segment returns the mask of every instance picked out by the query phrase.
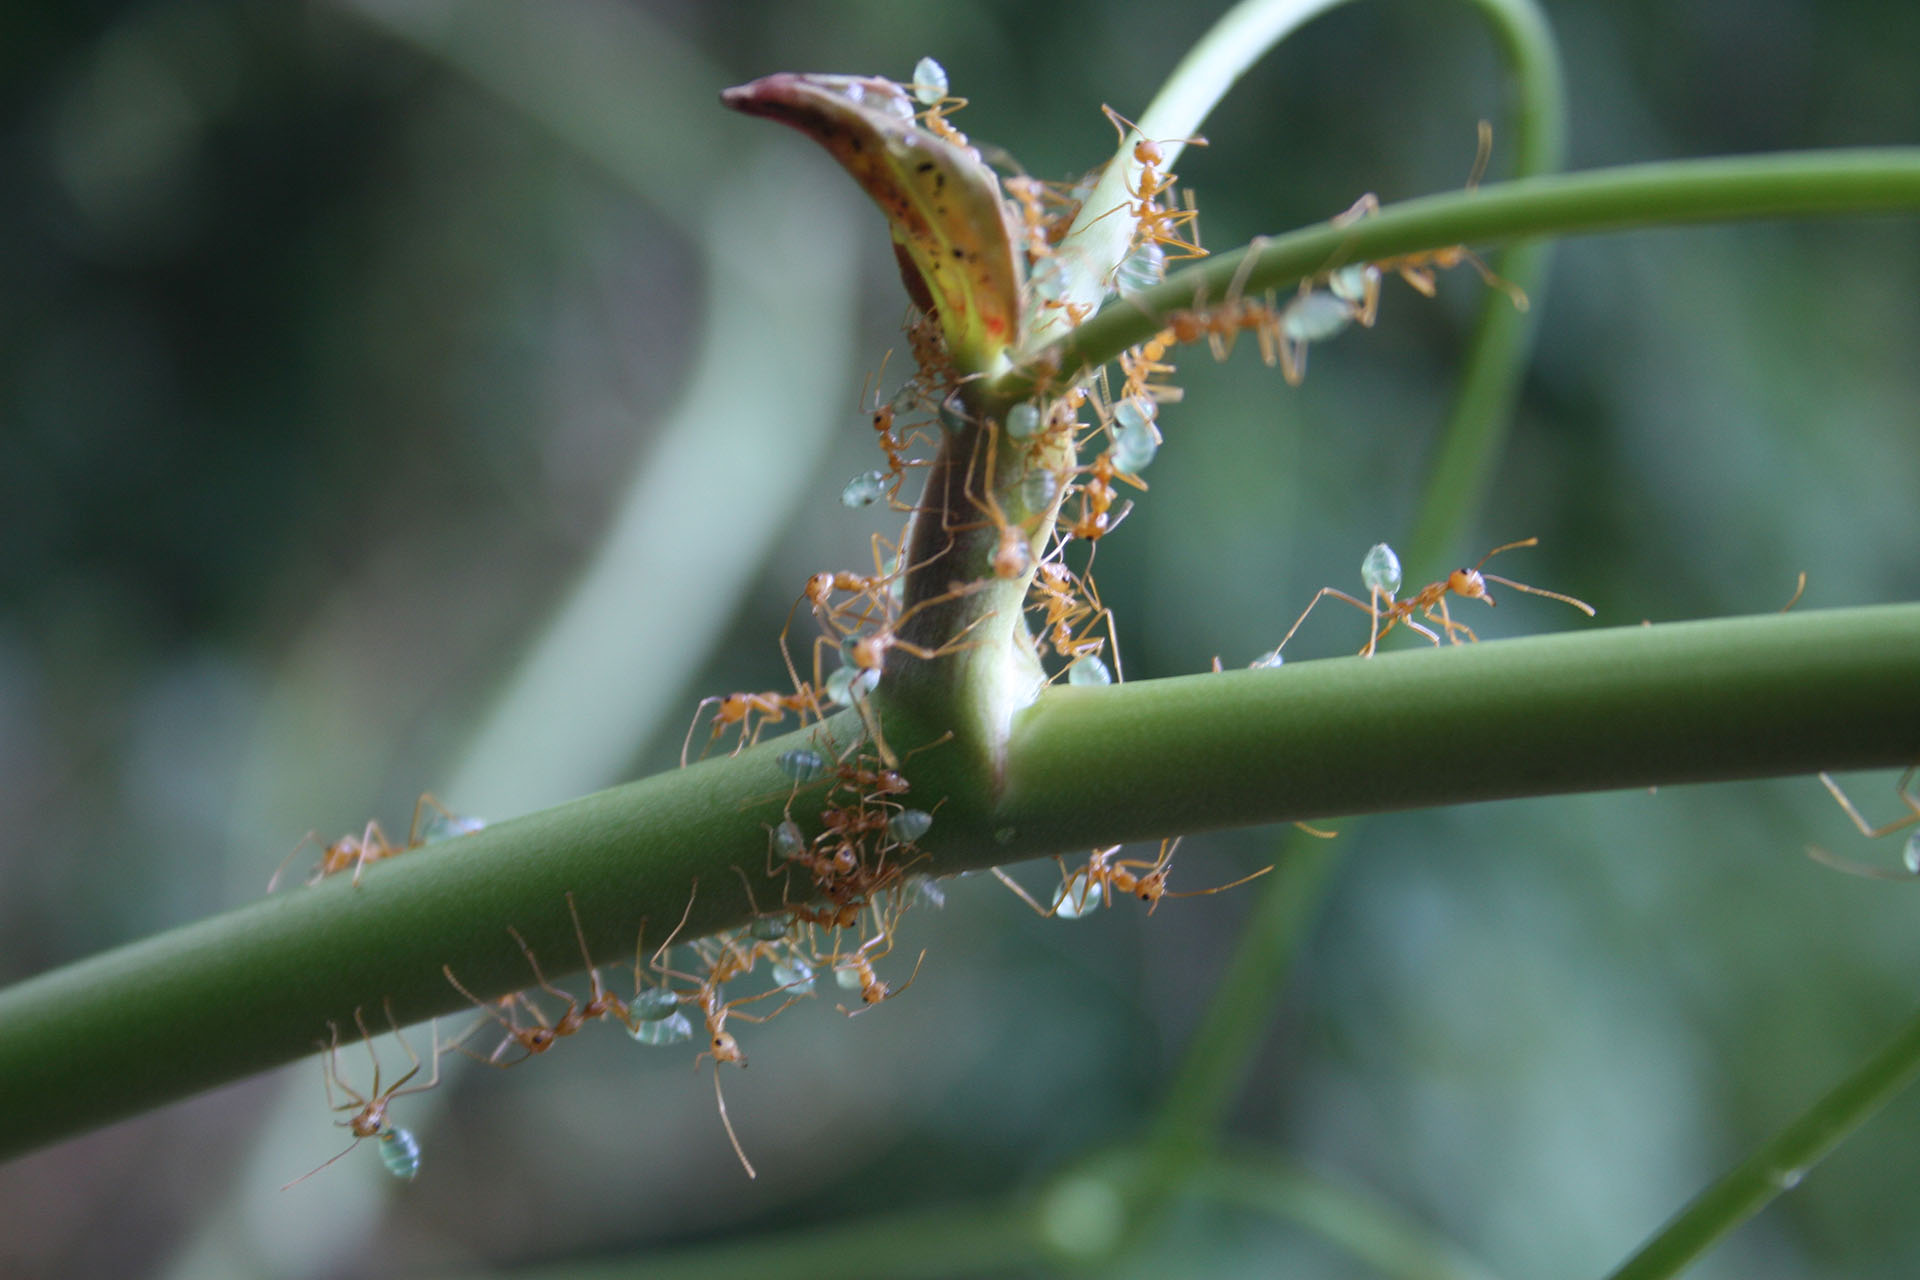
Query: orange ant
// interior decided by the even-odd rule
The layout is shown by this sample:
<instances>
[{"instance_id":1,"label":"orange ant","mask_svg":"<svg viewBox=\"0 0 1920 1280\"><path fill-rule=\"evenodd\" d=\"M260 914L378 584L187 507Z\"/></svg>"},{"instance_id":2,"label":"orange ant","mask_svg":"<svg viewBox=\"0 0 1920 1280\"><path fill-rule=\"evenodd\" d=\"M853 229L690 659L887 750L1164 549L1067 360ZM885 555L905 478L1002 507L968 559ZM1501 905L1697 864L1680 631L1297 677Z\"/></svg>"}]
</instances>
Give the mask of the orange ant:
<instances>
[{"instance_id":1,"label":"orange ant","mask_svg":"<svg viewBox=\"0 0 1920 1280\"><path fill-rule=\"evenodd\" d=\"M739 1006L777 995L783 988L725 1002L719 975L739 976L732 966L740 962L724 957L716 962L701 956L710 969L706 977L679 972L666 966L663 959L687 918L686 914L653 957L652 965L661 975L696 984L694 990L676 993L683 1002L699 1005L708 1036L708 1045L694 1060L695 1071L708 1056L713 1058L717 1109L733 1149L750 1178L758 1177L739 1141L728 1114L719 1075L719 1066L724 1062L746 1067L746 1058L734 1036L725 1027L730 1016L757 1023L767 1022L803 997L794 994L770 1014L756 1015L739 1012ZM690 892L688 914L693 904Z\"/></svg>"},{"instance_id":2,"label":"orange ant","mask_svg":"<svg viewBox=\"0 0 1920 1280\"><path fill-rule=\"evenodd\" d=\"M902 434L895 426L900 399L887 403L880 398L879 383L884 377L887 358L883 358L881 369L872 379L871 407L868 411L877 442L887 462L884 493L894 510L909 512L916 509L900 502L898 494L908 468L927 465L925 461L908 456L907 450L927 442L927 438L921 429L914 429ZM903 396L913 390L910 383Z\"/></svg>"},{"instance_id":3,"label":"orange ant","mask_svg":"<svg viewBox=\"0 0 1920 1280\"><path fill-rule=\"evenodd\" d=\"M1112 511L1116 494L1112 482L1116 477L1144 491L1147 487L1144 482L1117 470L1110 449L1102 452L1087 470L1087 478L1080 483L1081 508L1079 518L1066 524L1063 540L1079 539L1096 541L1117 527L1131 510L1131 501L1122 504L1117 512Z\"/></svg>"},{"instance_id":4,"label":"orange ant","mask_svg":"<svg viewBox=\"0 0 1920 1280\"><path fill-rule=\"evenodd\" d=\"M867 576L848 571L822 571L809 577L800 596L791 607L780 636L783 652L790 652L787 646L793 615L802 601L807 602L821 628L833 637L843 638L887 613L891 604L887 589L896 575L876 568L875 575ZM837 606L833 604L832 597L837 591L855 597ZM786 662L798 685L790 656ZM874 557L880 558L877 540Z\"/></svg>"},{"instance_id":5,"label":"orange ant","mask_svg":"<svg viewBox=\"0 0 1920 1280\"><path fill-rule=\"evenodd\" d=\"M485 1062L491 1065L513 1065L551 1049L560 1039L571 1036L593 1021L615 1020L632 1032L635 1024L628 1007L604 987L588 950L573 894L569 890L566 896L582 958L586 961L591 994L586 1002L552 985L545 977L533 952L516 928L507 928L526 958L541 989L568 1003L564 1012L550 1023L537 1004L523 993L492 1004L479 1000L459 982L447 964L442 969L449 982L507 1032ZM510 1045L517 1045L525 1051L522 1058L503 1064L498 1060ZM537 1021L535 1026L522 1026L515 1015L516 1009L525 1009ZM455 1047L465 1040L464 1034Z\"/></svg>"},{"instance_id":6,"label":"orange ant","mask_svg":"<svg viewBox=\"0 0 1920 1280\"><path fill-rule=\"evenodd\" d=\"M1048 217L1045 204L1048 193L1046 184L1023 173L1002 178L1002 187L1015 201L1021 215L1026 249L1030 265L1053 254L1055 220Z\"/></svg>"},{"instance_id":7,"label":"orange ant","mask_svg":"<svg viewBox=\"0 0 1920 1280\"><path fill-rule=\"evenodd\" d=\"M816 719L822 718L824 713L818 692L809 684L799 683L794 694L736 692L728 695L714 695L701 700L683 743L681 766L687 766L690 745L702 713L710 705L716 706L710 743L718 739L729 726L737 724L741 727L733 755L755 742L765 725L783 720L789 712L798 714L803 727L809 714Z\"/></svg>"},{"instance_id":8,"label":"orange ant","mask_svg":"<svg viewBox=\"0 0 1920 1280\"><path fill-rule=\"evenodd\" d=\"M837 1006L839 1011L851 1017L905 992L915 981L926 953L922 951L907 982L896 988L879 978L873 963L891 953L894 945L894 935L899 916L905 909L902 899L891 916L885 915L876 904L874 912L878 932L847 957L835 955L821 959L839 974L849 976L857 983L862 1002L862 1009L850 1010L844 1006Z\"/></svg>"},{"instance_id":9,"label":"orange ant","mask_svg":"<svg viewBox=\"0 0 1920 1280\"><path fill-rule=\"evenodd\" d=\"M1471 627L1451 619L1446 599L1449 594L1496 604L1485 585L1489 580L1529 594L1560 600L1594 617L1593 607L1573 597L1523 584L1494 574L1483 574L1480 566L1504 551L1538 545L1537 536L1495 547L1472 568L1461 568L1404 599L1394 599L1401 580L1398 561L1386 544L1377 544L1363 564L1363 574L1372 595L1372 603L1364 602L1333 587L1322 588L1273 652L1277 655L1322 598L1332 596L1368 613L1373 623L1369 640L1359 656L1372 657L1381 638L1397 625L1404 624L1439 645L1441 635L1413 618L1416 611L1442 629L1451 643L1459 643L1461 633L1470 641L1478 640Z\"/></svg>"},{"instance_id":10,"label":"orange ant","mask_svg":"<svg viewBox=\"0 0 1920 1280\"><path fill-rule=\"evenodd\" d=\"M1141 344L1123 352L1119 359L1124 380L1121 401L1137 397L1160 403L1178 402L1185 395L1182 389L1167 383L1153 382L1154 377L1176 373L1175 366L1164 361L1169 337L1176 335L1169 329Z\"/></svg>"},{"instance_id":11,"label":"orange ant","mask_svg":"<svg viewBox=\"0 0 1920 1280\"><path fill-rule=\"evenodd\" d=\"M852 664L861 671L882 672L884 668L887 653L896 648L918 659L930 661L962 651L971 646L963 643L967 633L986 622L992 615L987 614L975 619L959 632L936 647L931 648L901 639L898 634L899 627L920 611L970 595L987 584L981 582L955 584L945 593L922 600L873 632L853 638L847 648L847 655Z\"/></svg>"},{"instance_id":12,"label":"orange ant","mask_svg":"<svg viewBox=\"0 0 1920 1280\"><path fill-rule=\"evenodd\" d=\"M1093 850L1086 864L1069 869L1063 859L1055 858L1062 871L1062 881L1051 907L1044 909L1012 879L995 867L994 873L1025 902L1044 918L1075 919L1090 913L1096 903L1109 906L1114 892L1134 896L1147 903L1150 915L1162 899L1211 895L1245 884L1274 870L1271 865L1244 877L1208 889L1178 892L1169 891L1166 886L1172 856L1182 837L1163 839L1158 856L1153 859L1115 859L1122 846L1115 845Z\"/></svg>"},{"instance_id":13,"label":"orange ant","mask_svg":"<svg viewBox=\"0 0 1920 1280\"><path fill-rule=\"evenodd\" d=\"M1915 779L1920 777L1920 764L1907 768L1896 783L1895 792L1910 813L1905 816L1878 827L1871 826L1832 777L1825 771L1817 776L1865 838L1878 839L1920 823L1920 793L1914 790ZM1910 879L1920 876L1920 830L1907 841L1903 870L1877 868L1831 853L1817 845L1809 845L1807 852L1815 860L1839 870L1864 877L1883 879Z\"/></svg>"},{"instance_id":14,"label":"orange ant","mask_svg":"<svg viewBox=\"0 0 1920 1280\"><path fill-rule=\"evenodd\" d=\"M1170 209L1160 206L1159 197L1172 192L1176 175L1160 169L1167 162L1165 152L1159 142L1140 136L1132 149L1132 159L1142 167L1137 185L1126 189L1139 202L1130 208L1138 224L1138 238L1183 251L1169 256L1169 260L1206 256L1206 251L1198 244L1197 211L1192 205L1190 192L1185 209ZM1139 135L1139 128L1106 105L1101 108L1118 133L1123 147L1129 136ZM1189 145L1208 145L1204 137L1174 140ZM1192 240L1181 239L1178 232L1185 227Z\"/></svg>"},{"instance_id":15,"label":"orange ant","mask_svg":"<svg viewBox=\"0 0 1920 1280\"><path fill-rule=\"evenodd\" d=\"M480 827L476 820L457 818L430 793L422 793L416 802L405 843L396 845L389 840L377 820L370 820L358 837L350 833L326 845L320 845L317 831L309 831L284 859L270 879L267 892L272 894L290 861L309 843L321 847L321 859L305 884L312 885L327 877L352 868L351 884L359 886L364 868L370 863L394 857L430 842L421 833L421 818L428 807L436 811L454 833L465 834Z\"/></svg>"},{"instance_id":16,"label":"orange ant","mask_svg":"<svg viewBox=\"0 0 1920 1280\"><path fill-rule=\"evenodd\" d=\"M1032 590L1046 616L1042 629L1042 644L1050 636L1055 652L1064 657L1077 657L1083 653L1098 652L1102 646L1102 641L1075 634L1075 625L1084 620L1106 618L1111 632L1111 612L1102 606L1091 579L1079 579L1059 560L1051 559L1041 564L1036 573ZM1083 600L1076 586L1091 599Z\"/></svg>"},{"instance_id":17,"label":"orange ant","mask_svg":"<svg viewBox=\"0 0 1920 1280\"><path fill-rule=\"evenodd\" d=\"M966 106L968 100L948 95L949 81L944 68L931 57L923 57L916 66L913 80L908 86L913 96L924 108L917 116L927 129L945 141L962 148L970 147L968 139L947 121L946 116Z\"/></svg>"},{"instance_id":18,"label":"orange ant","mask_svg":"<svg viewBox=\"0 0 1920 1280\"><path fill-rule=\"evenodd\" d=\"M354 1137L348 1147L312 1170L282 1187L283 1192L339 1161L369 1137L379 1139L382 1163L397 1179L410 1180L418 1174L420 1152L417 1141L409 1131L392 1125L387 1110L395 1098L432 1089L438 1084L440 1042L435 1034L431 1078L421 1085L405 1087L421 1070L422 1062L401 1035L389 998L384 1003L396 1040L412 1062L410 1068L385 1089L381 1088L381 1065L361 1011L356 1007L353 1017L373 1062L373 1079L368 1095L357 1093L340 1075L338 1065L339 1033L337 1024L328 1021L331 1037L322 1066L329 1111L354 1113L336 1124L350 1129ZM336 1102L334 1092L336 1085L348 1101Z\"/></svg>"}]
</instances>

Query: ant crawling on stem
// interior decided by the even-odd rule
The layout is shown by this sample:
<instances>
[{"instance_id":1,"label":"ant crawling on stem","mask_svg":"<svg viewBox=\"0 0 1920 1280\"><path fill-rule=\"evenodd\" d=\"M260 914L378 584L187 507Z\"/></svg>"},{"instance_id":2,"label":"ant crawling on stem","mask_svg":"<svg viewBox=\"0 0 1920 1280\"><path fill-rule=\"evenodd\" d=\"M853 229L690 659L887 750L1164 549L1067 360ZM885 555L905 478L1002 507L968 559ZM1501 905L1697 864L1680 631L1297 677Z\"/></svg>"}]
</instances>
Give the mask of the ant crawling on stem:
<instances>
[{"instance_id":1,"label":"ant crawling on stem","mask_svg":"<svg viewBox=\"0 0 1920 1280\"><path fill-rule=\"evenodd\" d=\"M1133 896L1147 903L1150 915L1162 899L1212 895L1245 884L1274 870L1272 865L1230 882L1202 890L1176 892L1166 889L1172 856L1182 837L1173 837L1162 841L1158 855L1152 859L1115 859L1123 845L1113 845L1094 850L1085 865L1069 868L1063 859L1056 858L1063 876L1049 907L1043 908L1019 885L997 867L991 871L1024 902L1044 918L1079 919L1091 913L1096 907L1109 905L1114 892Z\"/></svg>"},{"instance_id":2,"label":"ant crawling on stem","mask_svg":"<svg viewBox=\"0 0 1920 1280\"><path fill-rule=\"evenodd\" d=\"M1163 208L1159 198L1172 193L1177 175L1160 168L1168 162L1162 144L1142 135L1132 148L1132 158L1142 166L1138 185L1126 188L1138 203L1129 207L1137 222L1139 240L1182 251L1167 257L1169 261L1206 256L1206 250L1198 244L1197 211L1190 203L1184 208ZM1140 135L1139 127L1104 104L1102 109L1118 133L1123 146L1129 136ZM1188 145L1207 146L1206 138L1195 137L1175 140ZM1183 239L1180 234L1183 229L1192 239Z\"/></svg>"},{"instance_id":3,"label":"ant crawling on stem","mask_svg":"<svg viewBox=\"0 0 1920 1280\"><path fill-rule=\"evenodd\" d=\"M1399 559L1387 544L1376 544L1362 561L1362 580L1370 592L1370 603L1328 586L1319 591L1270 655L1276 657L1321 600L1331 595L1369 614L1372 621L1370 637L1359 656L1373 657L1379 640L1397 625L1404 624L1439 645L1440 634L1413 618L1416 612L1445 632L1449 642L1458 644L1463 633L1468 641L1478 640L1471 627L1450 618L1447 603L1448 594L1496 605L1486 586L1488 580L1530 594L1562 601L1594 617L1593 607L1571 596L1542 589L1482 571L1485 562L1505 551L1539 545L1536 536L1493 548L1473 568L1460 568L1404 599L1394 598L1403 581Z\"/></svg>"},{"instance_id":4,"label":"ant crawling on stem","mask_svg":"<svg viewBox=\"0 0 1920 1280\"><path fill-rule=\"evenodd\" d=\"M282 861L269 881L267 892L271 895L291 860L309 843L321 847L321 858L305 884L312 885L340 872L352 869L351 883L357 887L367 864L394 857L440 839L471 833L485 827L481 819L457 817L430 793L422 793L416 802L405 843L397 844L391 842L377 820L370 820L358 837L350 833L326 845L320 845L317 831L309 831ZM422 816L429 807L437 813L422 829Z\"/></svg>"},{"instance_id":5,"label":"ant crawling on stem","mask_svg":"<svg viewBox=\"0 0 1920 1280\"><path fill-rule=\"evenodd\" d=\"M405 1087L422 1069L422 1063L401 1034L389 999L384 1003L395 1038L412 1062L410 1068L383 1091L381 1087L381 1065L360 1009L354 1010L354 1018L373 1063L373 1079L367 1095L358 1094L340 1075L338 1063L339 1037L338 1026L330 1021L331 1042L324 1046L323 1081L330 1111L354 1113L336 1124L350 1129L354 1136L349 1146L314 1169L280 1188L283 1192L315 1175L344 1157L369 1137L378 1139L383 1166L396 1178L409 1181L418 1175L421 1149L412 1133L392 1124L387 1111L395 1098L429 1090L438 1085L440 1044L434 1029L431 1078L418 1086ZM334 1093L336 1085L347 1100L336 1103Z\"/></svg>"},{"instance_id":6,"label":"ant crawling on stem","mask_svg":"<svg viewBox=\"0 0 1920 1280\"><path fill-rule=\"evenodd\" d=\"M759 1024L768 1021L804 997L804 993L792 994L769 1014L741 1013L740 1006L766 999L788 989L783 987L729 1001L724 998L723 982L749 972L764 943L746 949L730 942L705 950L694 948L707 971L703 976L672 969L664 961L692 909L693 893L697 893L697 880L690 894L687 913L652 958L651 965L663 977L694 984L692 990L672 991L674 999L698 1006L708 1034L708 1047L695 1055L695 1071L708 1056L714 1060L716 1107L734 1151L750 1179L758 1176L742 1147L727 1112L719 1071L722 1062L746 1067L746 1056L726 1024L731 1016ZM789 985L811 985L811 973Z\"/></svg>"},{"instance_id":7,"label":"ant crawling on stem","mask_svg":"<svg viewBox=\"0 0 1920 1280\"><path fill-rule=\"evenodd\" d=\"M447 980L507 1033L491 1053L480 1061L497 1066L511 1066L550 1049L561 1039L575 1034L592 1021L617 1020L631 1033L635 1030L635 1021L627 1006L605 988L589 952L572 892L565 894L582 956L586 962L591 995L584 1003L573 995L552 985L545 977L533 952L518 930L510 926L508 930L526 958L540 988L555 997L567 1001L567 1008L551 1023L536 1003L523 993L492 1003L481 1001L459 982L449 966L442 965ZM510 1045L517 1045L525 1051L522 1057L506 1063L499 1061ZM525 1009L535 1020L535 1026L524 1026L518 1021L517 1009ZM452 1044L459 1048L472 1030L486 1024L479 1021Z\"/></svg>"}]
</instances>

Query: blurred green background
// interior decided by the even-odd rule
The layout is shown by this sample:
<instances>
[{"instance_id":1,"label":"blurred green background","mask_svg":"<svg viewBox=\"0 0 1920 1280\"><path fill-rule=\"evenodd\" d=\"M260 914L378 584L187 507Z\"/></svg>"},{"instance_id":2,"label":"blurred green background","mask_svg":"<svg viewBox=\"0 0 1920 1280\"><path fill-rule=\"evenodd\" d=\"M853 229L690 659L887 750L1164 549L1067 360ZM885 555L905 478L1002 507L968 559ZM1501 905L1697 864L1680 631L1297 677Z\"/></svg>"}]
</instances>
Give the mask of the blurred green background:
<instances>
[{"instance_id":1,"label":"blurred green background","mask_svg":"<svg viewBox=\"0 0 1920 1280\"><path fill-rule=\"evenodd\" d=\"M863 565L875 522L840 508L841 483L873 463L860 388L891 347L902 377L904 302L879 213L803 138L722 112L718 89L778 69L906 75L932 52L972 103L957 123L1049 179L1087 170L1112 146L1101 103L1134 116L1202 25L1161 4L262 3L162 0L7 8L0 37L0 980L10 981L252 899L303 832L402 826L419 790L495 818L669 766L700 695L783 683L774 636L808 572ZM1232 1128L1401 1207L1507 1276L1597 1274L1870 1051L1912 1010L1920 888L1845 878L1806 859L1808 841L1891 863L1898 840L1867 848L1813 779L1468 807L1359 824ZM1042 922L990 880L967 879L905 930L927 961L910 995L855 1023L810 1005L745 1038L754 1066L727 1079L730 1110L762 1177L743 1179L686 1053L596 1035L521 1071L467 1072L434 1095L420 1181L389 1189L366 1150L284 1195L276 1188L338 1148L310 1062L0 1166L0 1275L407 1274L622 1256L1020 1189L1147 1117L1230 949L1245 893ZM1540 346L1475 549L1538 534L1496 568L1593 602L1606 625L1777 610L1807 571L1806 609L1920 598L1920 254L1911 220L1609 236L1563 245L1538 308ZM1098 559L1132 679L1245 662L1272 645L1319 585L1354 587L1365 548L1404 535L1481 285L1458 270L1431 303L1390 281L1378 328L1316 347L1307 385L1291 391L1246 348L1222 367L1190 354L1149 495ZM1911 140L1920 121L1920 10L1902 3L1550 4L1571 78L1571 165ZM1465 8L1394 0L1336 11L1272 54L1231 95L1182 164L1216 248L1330 216L1370 189L1387 201L1461 185L1481 116L1502 121L1501 77L1484 29ZM1920 1156L1920 1097L1906 1097L1697 1270L1699 1276L1907 1276L1920 1267L1920 1227L1906 1201ZM1140 1274L1371 1275L1292 1226L1204 1205L1184 1210ZM544 675L526 665L604 543L626 558L576 616L581 658ZM1193 840L1175 879L1211 885L1271 858L1272 831ZM1471 618L1487 638L1593 625L1554 602L1512 596ZM1289 657L1350 653L1363 633L1331 608L1304 628ZM1853 795L1879 821L1897 814L1888 775L1858 779Z\"/></svg>"}]
</instances>

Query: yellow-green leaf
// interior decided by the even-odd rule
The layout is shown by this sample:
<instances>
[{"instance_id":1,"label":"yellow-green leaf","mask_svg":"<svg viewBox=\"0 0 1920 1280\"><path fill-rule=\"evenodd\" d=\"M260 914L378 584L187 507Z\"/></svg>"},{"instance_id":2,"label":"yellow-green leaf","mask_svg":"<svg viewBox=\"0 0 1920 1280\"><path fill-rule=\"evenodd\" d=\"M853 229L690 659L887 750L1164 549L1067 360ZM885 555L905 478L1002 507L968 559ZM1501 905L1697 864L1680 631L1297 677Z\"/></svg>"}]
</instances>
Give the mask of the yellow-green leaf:
<instances>
[{"instance_id":1,"label":"yellow-green leaf","mask_svg":"<svg viewBox=\"0 0 1920 1280\"><path fill-rule=\"evenodd\" d=\"M781 73L724 91L721 101L737 110L787 123L816 140L839 161L887 215L910 293L917 304L937 313L956 373L990 372L1019 334L1023 265L995 175L973 150L935 135L916 122L914 100L903 86L884 78Z\"/></svg>"}]
</instances>

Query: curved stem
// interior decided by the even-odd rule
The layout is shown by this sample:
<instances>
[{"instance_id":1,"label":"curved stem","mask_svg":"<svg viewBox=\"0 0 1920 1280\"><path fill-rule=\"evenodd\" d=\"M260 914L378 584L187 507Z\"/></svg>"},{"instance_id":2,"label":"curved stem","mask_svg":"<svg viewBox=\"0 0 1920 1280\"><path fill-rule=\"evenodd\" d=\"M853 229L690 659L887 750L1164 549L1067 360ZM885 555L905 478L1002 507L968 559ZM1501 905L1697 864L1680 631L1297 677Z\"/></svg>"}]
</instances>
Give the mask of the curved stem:
<instances>
[{"instance_id":1,"label":"curved stem","mask_svg":"<svg viewBox=\"0 0 1920 1280\"><path fill-rule=\"evenodd\" d=\"M1337 848L1294 831L1282 846L1276 875L1259 893L1238 945L1173 1078L1153 1130L1161 1157L1154 1162L1156 1191L1170 1189L1219 1127L1244 1080L1340 854ZM1415 564L1432 560L1461 538L1500 454L1533 327L1530 313L1521 313L1491 290L1482 303L1465 370L1429 476L1409 552ZM1564 84L1558 52L1545 19L1531 0L1476 0L1511 71L1517 176L1533 176L1558 168L1564 148ZM1550 249L1546 244L1515 245L1499 258L1497 268L1508 280L1537 298Z\"/></svg>"},{"instance_id":2,"label":"curved stem","mask_svg":"<svg viewBox=\"0 0 1920 1280\"><path fill-rule=\"evenodd\" d=\"M1608 1280L1656 1280L1677 1274L1708 1248L1784 1192L1797 1186L1806 1173L1879 1109L1920 1077L1920 1014L1903 1026L1894 1039L1859 1069L1731 1171L1707 1189L1610 1276Z\"/></svg>"},{"instance_id":3,"label":"curved stem","mask_svg":"<svg viewBox=\"0 0 1920 1280\"><path fill-rule=\"evenodd\" d=\"M1211 258L1104 310L1059 342L1033 356L1032 367L1071 372L1104 364L1158 331L1166 314L1192 306L1196 297L1222 298L1239 277L1244 292L1254 294L1281 289L1348 262L1375 260L1463 243L1491 243L1519 238L1616 231L1648 226L1796 217L1854 216L1920 210L1920 148L1863 148L1641 164L1506 182L1469 192L1423 197L1383 208L1378 215L1340 228L1327 222ZM1024 368L997 379L991 394L1013 400L1032 394L1036 379ZM1241 277L1244 257L1257 257Z\"/></svg>"},{"instance_id":4,"label":"curved stem","mask_svg":"<svg viewBox=\"0 0 1920 1280\"><path fill-rule=\"evenodd\" d=\"M931 749L910 762L916 798L955 797L923 843L941 874L1079 847L1231 825L1519 796L1902 764L1920 756L1920 604L1597 631L1086 689L1055 689L1013 722L1008 788L998 804L980 805L980 778ZM764 867L768 832L795 793L775 757L795 744L851 743L859 722L844 716L752 750L600 793L370 867L357 888L340 876L54 971L0 992L0 1155L13 1153L310 1053L334 1022L390 999L403 1023L466 1008L441 966L484 1000L527 985L528 967L507 929L517 927L554 977L582 969L565 895L576 896L595 962L631 961L642 922L661 940L693 899L684 938L744 923L748 905L735 868Z\"/></svg>"},{"instance_id":5,"label":"curved stem","mask_svg":"<svg viewBox=\"0 0 1920 1280\"><path fill-rule=\"evenodd\" d=\"M1512 408L1544 296L1550 244L1523 241L1511 245L1492 262L1492 269L1528 296L1533 305L1523 313L1498 291L1488 290L1483 296L1460 383L1426 478L1422 501L1405 544L1410 565L1426 567L1447 556L1464 535L1467 523L1481 508L1513 421ZM1509 68L1515 179L1544 175L1559 170L1565 151L1565 88L1560 57L1545 16L1531 0L1474 0L1491 26L1497 47Z\"/></svg>"},{"instance_id":6,"label":"curved stem","mask_svg":"<svg viewBox=\"0 0 1920 1280\"><path fill-rule=\"evenodd\" d=\"M1162 172L1169 171L1212 109L1240 77L1271 48L1309 20L1347 0L1243 0L1223 15L1181 60L1140 118L1137 134L1126 135L1056 250L1060 299L1092 308L1111 296L1113 273L1133 245L1137 222L1127 210L1140 186L1143 169L1132 148L1140 137L1159 142ZM1065 309L1040 317L1029 330L1024 344L1029 348L1048 341L1068 327Z\"/></svg>"}]
</instances>

